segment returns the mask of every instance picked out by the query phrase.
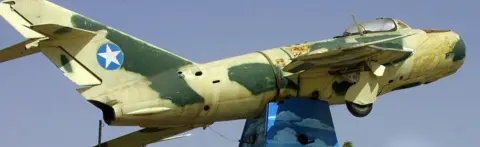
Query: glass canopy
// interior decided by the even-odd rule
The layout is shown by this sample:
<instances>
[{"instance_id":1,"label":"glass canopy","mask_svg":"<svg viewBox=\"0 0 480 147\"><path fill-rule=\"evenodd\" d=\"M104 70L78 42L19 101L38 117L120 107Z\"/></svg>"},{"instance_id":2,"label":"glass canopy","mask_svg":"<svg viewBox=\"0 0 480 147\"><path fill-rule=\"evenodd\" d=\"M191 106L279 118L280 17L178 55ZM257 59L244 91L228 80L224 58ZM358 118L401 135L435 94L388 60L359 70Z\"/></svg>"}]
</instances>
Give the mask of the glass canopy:
<instances>
[{"instance_id":1,"label":"glass canopy","mask_svg":"<svg viewBox=\"0 0 480 147\"><path fill-rule=\"evenodd\" d=\"M359 24L363 30L363 33L382 32L386 32L395 31L397 28L397 26L394 20L390 18L380 18L375 20L359 23ZM356 34L359 34L358 30L355 24L354 24L349 27L346 30L343 34L345 36Z\"/></svg>"}]
</instances>

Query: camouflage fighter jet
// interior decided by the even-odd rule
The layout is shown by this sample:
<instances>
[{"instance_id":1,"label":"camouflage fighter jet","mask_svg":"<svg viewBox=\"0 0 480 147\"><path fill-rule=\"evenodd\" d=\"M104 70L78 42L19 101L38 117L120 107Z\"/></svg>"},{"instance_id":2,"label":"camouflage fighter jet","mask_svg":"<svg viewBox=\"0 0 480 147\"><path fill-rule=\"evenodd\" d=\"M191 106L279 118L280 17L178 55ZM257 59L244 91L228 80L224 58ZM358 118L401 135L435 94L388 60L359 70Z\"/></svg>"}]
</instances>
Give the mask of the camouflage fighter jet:
<instances>
[{"instance_id":1,"label":"camouflage fighter jet","mask_svg":"<svg viewBox=\"0 0 480 147\"><path fill-rule=\"evenodd\" d=\"M417 86L435 81L454 73L462 66L465 58L465 44L459 35L450 30L416 29L397 19L381 18L359 24L353 16L354 23L341 35L330 39L274 48L202 64L196 63L67 9L45 0L5 0L0 5L0 14L19 32L25 37L25 41L0 51L0 63L40 52L48 58L73 82L79 86L78 91L88 101L103 111L103 119L108 125L119 126L140 126L144 129L108 142L108 146L136 146L175 138L175 135L199 127L205 127L215 122L258 117L270 101L280 101L288 97L319 99L334 105L345 105L354 116L363 117L369 114L377 97L393 91Z\"/></svg>"}]
</instances>

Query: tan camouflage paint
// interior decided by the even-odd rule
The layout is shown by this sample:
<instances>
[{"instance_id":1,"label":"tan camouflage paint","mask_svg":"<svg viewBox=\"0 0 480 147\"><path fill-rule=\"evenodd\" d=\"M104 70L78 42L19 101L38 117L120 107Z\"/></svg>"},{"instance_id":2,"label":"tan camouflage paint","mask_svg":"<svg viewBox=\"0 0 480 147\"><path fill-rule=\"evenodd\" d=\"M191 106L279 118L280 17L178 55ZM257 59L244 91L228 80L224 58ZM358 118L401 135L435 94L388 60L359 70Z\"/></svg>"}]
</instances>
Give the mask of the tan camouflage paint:
<instances>
[{"instance_id":1,"label":"tan camouflage paint","mask_svg":"<svg viewBox=\"0 0 480 147\"><path fill-rule=\"evenodd\" d=\"M204 126L215 122L257 117L268 102L290 97L310 98L314 91L321 93L317 99L327 101L332 105L345 104L345 98L331 87L333 83L342 81L341 76L328 73L339 68L330 67L312 68L296 73L285 72L282 69L298 57L316 55L355 45L359 45L355 50L369 47L361 44L371 41L381 41L374 45L385 47L401 47L414 49L413 55L396 63L386 64L385 74L377 79L381 89L378 95L383 95L399 87L413 83L428 83L455 73L464 62L465 47L460 37L452 31L426 31L410 28L397 20L399 31L367 34L367 37L356 35L275 48L202 64L195 63L162 49L92 20L86 17L44 0L9 0L0 5L0 14L22 34L28 39L48 38L48 41L40 41L41 52L47 56L67 77L78 85L85 87L78 90L86 99L104 110L104 114L110 114L109 110L113 111L114 116L105 116L109 125L153 127L163 128L190 125ZM93 55L101 45L108 42L115 43L121 47L125 55L125 61L122 68L112 71L108 71L99 66ZM75 29L63 36L55 33L59 29L49 25L28 30L18 26L24 25L31 26L43 24L53 24ZM1 62L27 55L6 51L18 50L18 47L13 46L0 52ZM368 60L376 60L389 61L394 54L380 54L368 58ZM349 53L334 59L346 64L367 59L345 60ZM403 35L413 32L413 35L398 40L386 41L381 40ZM83 34L91 37L75 37L74 33ZM145 64L146 60L152 60L156 64ZM9 10L15 9L22 17ZM348 68L361 70L357 66Z\"/></svg>"}]
</instances>

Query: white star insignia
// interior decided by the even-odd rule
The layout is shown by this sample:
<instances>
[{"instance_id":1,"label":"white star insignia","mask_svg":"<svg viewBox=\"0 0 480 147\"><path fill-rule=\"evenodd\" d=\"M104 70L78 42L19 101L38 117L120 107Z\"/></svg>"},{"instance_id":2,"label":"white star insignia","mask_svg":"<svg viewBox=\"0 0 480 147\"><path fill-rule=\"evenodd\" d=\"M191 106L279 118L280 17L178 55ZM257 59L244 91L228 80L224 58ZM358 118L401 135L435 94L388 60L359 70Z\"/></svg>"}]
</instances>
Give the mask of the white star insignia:
<instances>
[{"instance_id":1,"label":"white star insignia","mask_svg":"<svg viewBox=\"0 0 480 147\"><path fill-rule=\"evenodd\" d=\"M112 62L118 65L120 65L119 61L118 61L117 57L120 52L121 51L112 51L108 44L106 46L106 52L97 54L102 57L106 60L105 68L107 68Z\"/></svg>"}]
</instances>

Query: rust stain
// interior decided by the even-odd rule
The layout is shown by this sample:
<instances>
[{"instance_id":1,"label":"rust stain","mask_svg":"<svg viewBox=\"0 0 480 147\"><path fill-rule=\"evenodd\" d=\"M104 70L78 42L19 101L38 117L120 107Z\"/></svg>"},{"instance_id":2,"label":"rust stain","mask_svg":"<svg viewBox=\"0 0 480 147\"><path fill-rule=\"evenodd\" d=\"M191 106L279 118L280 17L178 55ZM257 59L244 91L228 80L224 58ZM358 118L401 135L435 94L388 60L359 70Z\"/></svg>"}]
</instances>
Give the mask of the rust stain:
<instances>
[{"instance_id":1,"label":"rust stain","mask_svg":"<svg viewBox=\"0 0 480 147\"><path fill-rule=\"evenodd\" d=\"M423 31L425 31L427 33L437 33L448 32L452 30L445 30L431 29L423 29Z\"/></svg>"},{"instance_id":2,"label":"rust stain","mask_svg":"<svg viewBox=\"0 0 480 147\"><path fill-rule=\"evenodd\" d=\"M297 57L303 54L308 53L311 49L311 44L298 44L290 47L288 47L288 50L292 53L294 57Z\"/></svg>"},{"instance_id":3,"label":"rust stain","mask_svg":"<svg viewBox=\"0 0 480 147\"><path fill-rule=\"evenodd\" d=\"M284 59L281 58L276 60L276 65L281 66L279 67L284 67L286 65Z\"/></svg>"}]
</instances>

